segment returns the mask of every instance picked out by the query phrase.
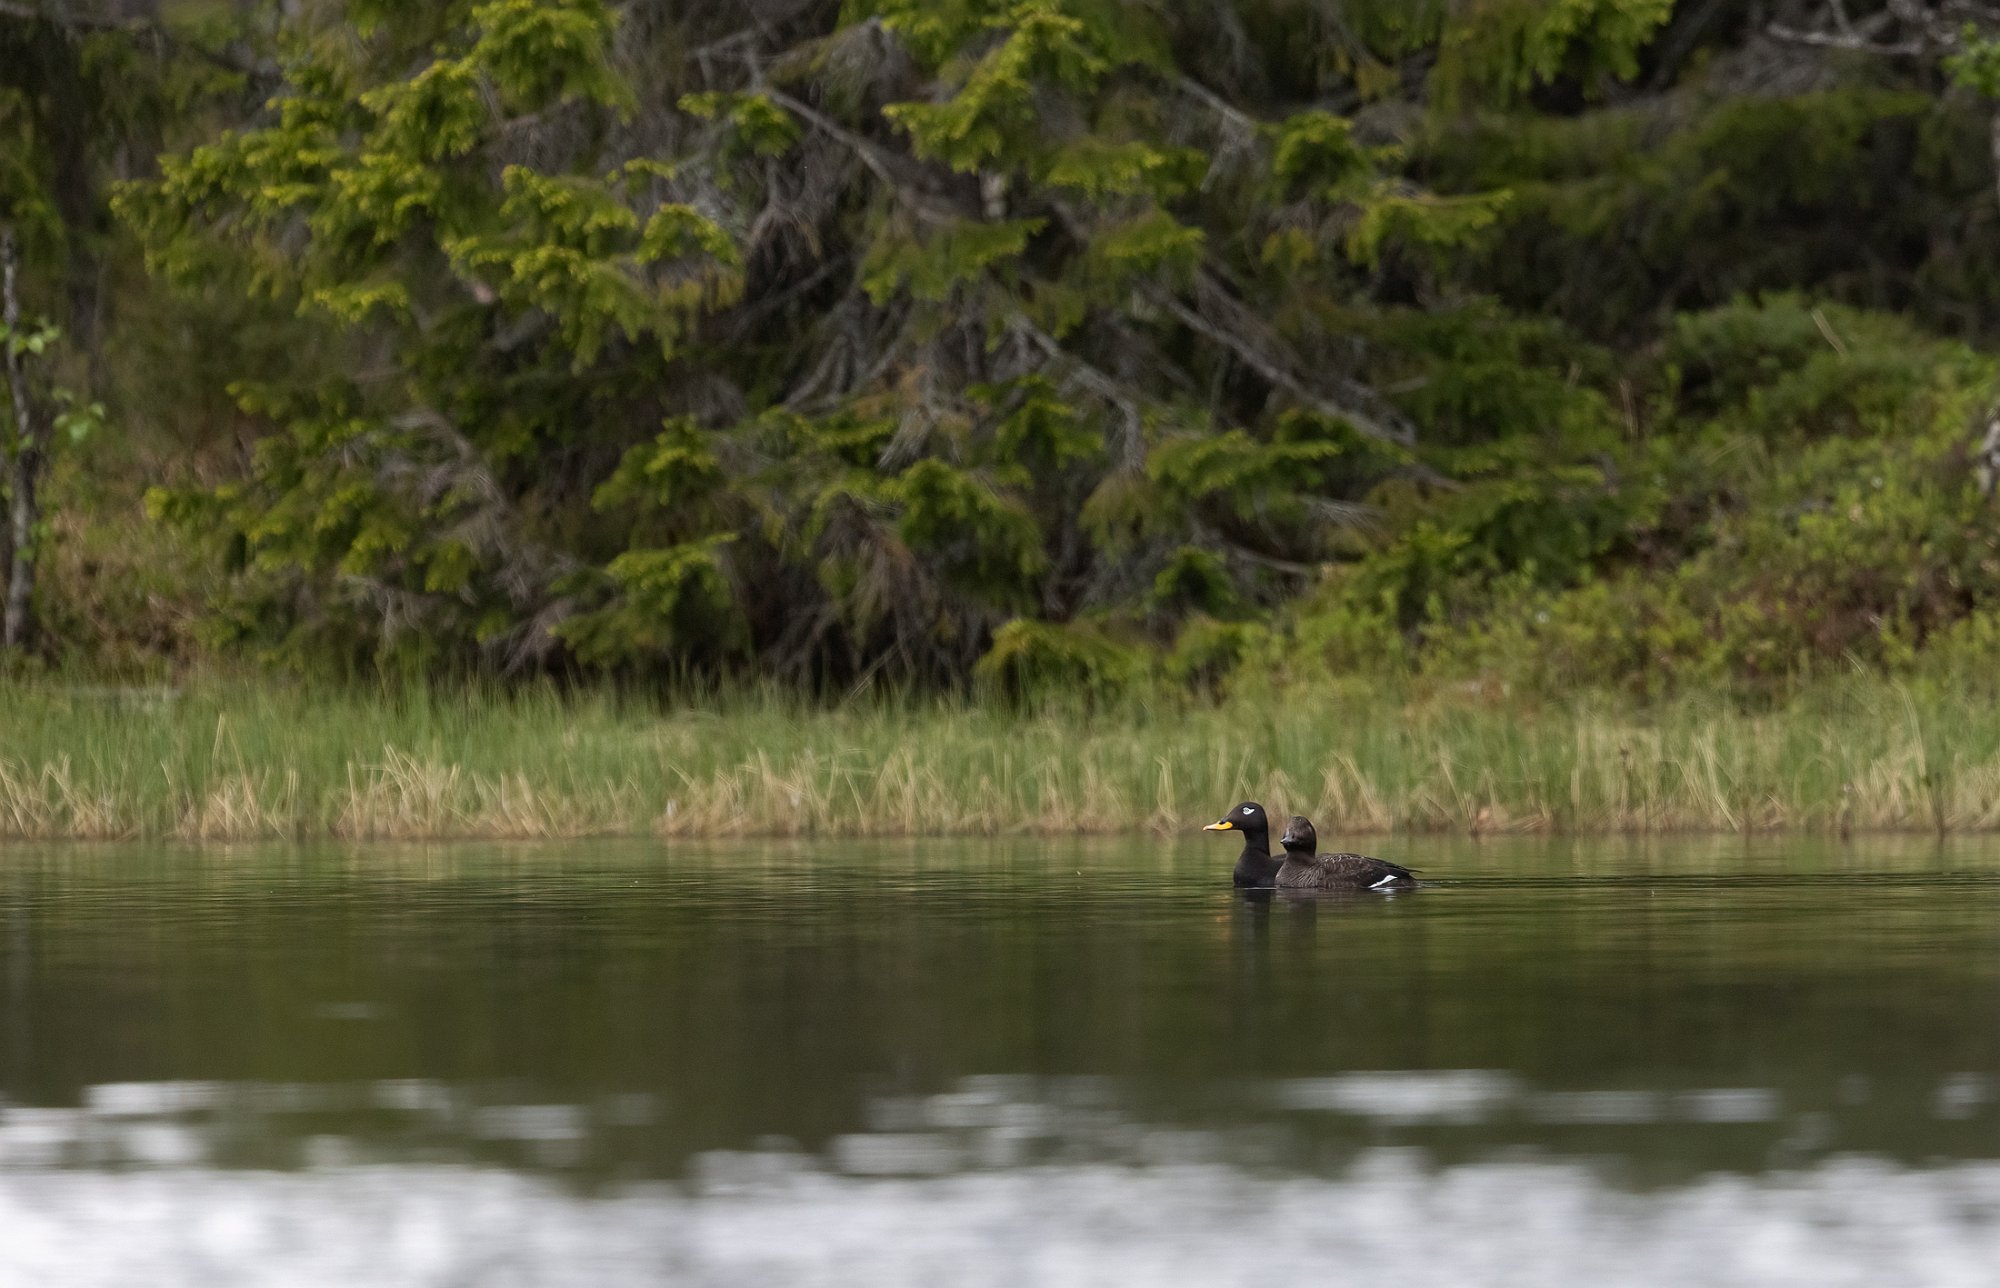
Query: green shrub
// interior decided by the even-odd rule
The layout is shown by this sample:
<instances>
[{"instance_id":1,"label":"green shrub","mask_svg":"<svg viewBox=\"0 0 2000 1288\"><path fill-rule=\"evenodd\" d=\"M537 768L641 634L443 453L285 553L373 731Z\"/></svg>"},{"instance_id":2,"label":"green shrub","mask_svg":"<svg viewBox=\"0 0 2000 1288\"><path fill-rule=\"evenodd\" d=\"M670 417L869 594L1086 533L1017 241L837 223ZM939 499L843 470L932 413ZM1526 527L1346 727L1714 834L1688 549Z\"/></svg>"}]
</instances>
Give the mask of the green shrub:
<instances>
[{"instance_id":1,"label":"green shrub","mask_svg":"<svg viewBox=\"0 0 2000 1288\"><path fill-rule=\"evenodd\" d=\"M1144 662L1140 652L1111 638L1099 625L1083 623L1059 625L1018 617L995 630L992 646L974 667L974 677L989 693L1017 703L1064 696L1107 697L1121 693L1143 675Z\"/></svg>"}]
</instances>

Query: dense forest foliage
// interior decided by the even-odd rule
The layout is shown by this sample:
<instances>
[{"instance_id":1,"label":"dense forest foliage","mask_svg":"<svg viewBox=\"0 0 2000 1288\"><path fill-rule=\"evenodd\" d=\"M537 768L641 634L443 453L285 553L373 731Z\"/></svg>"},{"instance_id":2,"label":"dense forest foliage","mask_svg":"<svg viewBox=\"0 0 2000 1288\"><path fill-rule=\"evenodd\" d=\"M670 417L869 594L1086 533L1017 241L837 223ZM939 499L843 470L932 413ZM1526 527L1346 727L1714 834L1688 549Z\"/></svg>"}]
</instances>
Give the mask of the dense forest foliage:
<instances>
[{"instance_id":1,"label":"dense forest foliage","mask_svg":"<svg viewBox=\"0 0 2000 1288\"><path fill-rule=\"evenodd\" d=\"M17 657L111 674L155 673L218 657L344 673L661 678L759 673L835 694L876 683L1113 689L1144 682L1212 689L1241 674L1395 673L1543 693L1596 685L1652 695L1699 684L1764 695L1834 667L1979 669L2000 645L2000 506L1985 507L1980 470L2000 319L2000 13L1967 3L1705 0L478 0L0 0L0 225L21 266L6 282L8 642Z\"/></svg>"}]
</instances>

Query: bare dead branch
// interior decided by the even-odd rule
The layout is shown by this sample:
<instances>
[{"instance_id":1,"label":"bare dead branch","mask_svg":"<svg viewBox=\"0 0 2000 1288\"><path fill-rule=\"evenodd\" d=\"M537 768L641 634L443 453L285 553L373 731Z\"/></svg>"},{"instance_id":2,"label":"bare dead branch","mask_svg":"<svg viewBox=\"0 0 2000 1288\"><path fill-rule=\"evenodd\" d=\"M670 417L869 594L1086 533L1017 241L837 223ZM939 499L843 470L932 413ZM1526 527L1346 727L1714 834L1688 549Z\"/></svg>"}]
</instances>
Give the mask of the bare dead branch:
<instances>
[{"instance_id":1,"label":"bare dead branch","mask_svg":"<svg viewBox=\"0 0 2000 1288\"><path fill-rule=\"evenodd\" d=\"M1346 421L1365 436L1402 446L1413 444L1415 435L1407 426L1387 424L1360 409L1321 394L1312 389L1267 350L1259 347L1243 331L1224 328L1171 293L1161 291L1154 295L1159 304L1191 330L1227 350L1269 382L1319 413Z\"/></svg>"},{"instance_id":2,"label":"bare dead branch","mask_svg":"<svg viewBox=\"0 0 2000 1288\"><path fill-rule=\"evenodd\" d=\"M1017 315L1009 324L1015 333L1063 368L1068 379L1113 406L1121 416L1120 465L1128 469L1138 469L1144 461L1143 420L1140 402L1121 383L1091 364L1063 348L1055 338L1023 317Z\"/></svg>"},{"instance_id":3,"label":"bare dead branch","mask_svg":"<svg viewBox=\"0 0 2000 1288\"><path fill-rule=\"evenodd\" d=\"M765 84L759 90L776 103L804 119L817 130L850 151L864 164L901 204L926 221L939 222L959 218L961 213L947 204L935 201L913 188L913 175L899 175L895 168L904 158L881 148L791 95Z\"/></svg>"},{"instance_id":4,"label":"bare dead branch","mask_svg":"<svg viewBox=\"0 0 2000 1288\"><path fill-rule=\"evenodd\" d=\"M1767 30L1772 37L1788 43L1889 57L1919 57L1929 50L1931 44L1925 36L1889 43L1878 43L1852 33L1807 31L1773 23Z\"/></svg>"},{"instance_id":5,"label":"bare dead branch","mask_svg":"<svg viewBox=\"0 0 2000 1288\"><path fill-rule=\"evenodd\" d=\"M2000 23L2000 5L1953 0L1929 6L1920 0L1891 0L1885 8L1859 19L1850 18L1841 0L1828 0L1818 20L1808 28L1772 21L1765 30L1774 39L1798 45L1887 57L1932 57L1959 46L1962 31L1968 24L1988 29ZM1891 39L1886 36L1894 28L1897 34Z\"/></svg>"},{"instance_id":6,"label":"bare dead branch","mask_svg":"<svg viewBox=\"0 0 2000 1288\"><path fill-rule=\"evenodd\" d=\"M1254 118L1236 108L1218 95L1190 77L1178 77L1175 84L1182 92L1199 100L1232 126L1245 133L1254 134L1261 124Z\"/></svg>"}]
</instances>

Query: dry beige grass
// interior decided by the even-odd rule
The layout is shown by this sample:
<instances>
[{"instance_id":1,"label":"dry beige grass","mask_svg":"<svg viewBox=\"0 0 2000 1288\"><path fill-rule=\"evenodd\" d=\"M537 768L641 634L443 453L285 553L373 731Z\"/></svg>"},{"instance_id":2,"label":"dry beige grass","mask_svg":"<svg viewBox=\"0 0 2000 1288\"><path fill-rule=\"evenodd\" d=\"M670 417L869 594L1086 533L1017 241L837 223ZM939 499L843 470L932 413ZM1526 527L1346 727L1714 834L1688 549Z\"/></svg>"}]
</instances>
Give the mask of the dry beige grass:
<instances>
[{"instance_id":1,"label":"dry beige grass","mask_svg":"<svg viewBox=\"0 0 2000 1288\"><path fill-rule=\"evenodd\" d=\"M1016 716L973 708L883 706L812 712L774 698L704 711L627 711L585 701L447 695L415 703L257 690L193 697L134 711L23 690L0 708L0 836L44 840L172 836L196 842L335 837L359 839L562 838L649 832L666 837L1162 832L1192 829L1242 798L1310 814L1326 836L1405 830L1580 833L1775 830L2000 830L2000 708L1962 697L1918 698L1880 685L1834 707L1751 716L1714 710L1520 712L1308 694L1257 707Z\"/></svg>"}]
</instances>

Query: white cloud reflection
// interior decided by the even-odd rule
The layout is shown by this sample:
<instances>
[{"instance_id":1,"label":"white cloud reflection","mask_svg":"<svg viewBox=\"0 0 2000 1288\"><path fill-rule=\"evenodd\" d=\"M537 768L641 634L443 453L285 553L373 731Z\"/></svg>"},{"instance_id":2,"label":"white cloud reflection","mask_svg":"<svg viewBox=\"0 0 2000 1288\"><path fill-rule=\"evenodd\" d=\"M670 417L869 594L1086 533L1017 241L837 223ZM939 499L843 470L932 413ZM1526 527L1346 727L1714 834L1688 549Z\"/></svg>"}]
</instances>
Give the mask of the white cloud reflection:
<instances>
[{"instance_id":1,"label":"white cloud reflection","mask_svg":"<svg viewBox=\"0 0 2000 1288\"><path fill-rule=\"evenodd\" d=\"M232 1288L240 1286L426 1288L471 1284L545 1288L695 1285L1007 1286L1393 1284L1405 1288L1620 1285L1636 1288L1879 1288L1884 1284L1987 1288L2000 1261L2000 1163L1915 1170L1850 1158L1756 1178L1717 1176L1660 1191L1622 1192L1576 1162L1493 1162L1431 1168L1415 1150L1376 1149L1340 1179L1268 1177L1213 1164L1136 1168L1099 1164L866 1180L767 1159L762 1177L692 1190L655 1184L590 1199L518 1172L442 1166L348 1167L289 1173L182 1169L0 1175L0 1282L67 1288Z\"/></svg>"},{"instance_id":2,"label":"white cloud reflection","mask_svg":"<svg viewBox=\"0 0 2000 1288\"><path fill-rule=\"evenodd\" d=\"M1648 1189L1617 1184L1585 1159L1510 1155L1449 1162L1413 1145L1377 1143L1312 1176L1286 1170L1251 1130L1138 1122L1106 1079L969 1078L938 1094L885 1097L870 1103L867 1125L812 1153L780 1139L697 1157L684 1184L649 1182L585 1191L549 1173L462 1162L388 1160L362 1140L300 1128L286 1171L227 1164L220 1145L253 1117L350 1109L408 1115L445 1137L513 1143L525 1165L570 1167L598 1136L656 1121L661 1107L633 1093L588 1106L499 1102L444 1083L293 1084L127 1083L92 1087L76 1108L0 1106L0 1284L57 1288L458 1288L622 1288L626 1285L1004 1286L1390 1284L1403 1288L1789 1288L1988 1288L2000 1263L2000 1161L1971 1159L1920 1167L1842 1153L1749 1173L1718 1172ZM1766 1088L1542 1090L1489 1070L1453 1070L1278 1080L1254 1089L1254 1098L1294 1123L1332 1114L1381 1128L1517 1122L1552 1124L1778 1124L1798 1149L1827 1138L1826 1113L1792 1108ZM1990 1078L1957 1073L1919 1092L1937 1120L1958 1123L1994 1099Z\"/></svg>"}]
</instances>

